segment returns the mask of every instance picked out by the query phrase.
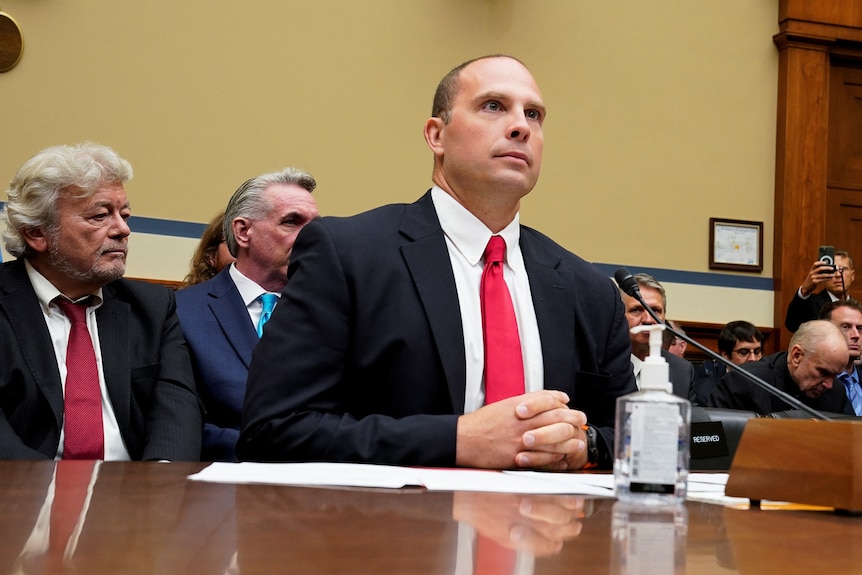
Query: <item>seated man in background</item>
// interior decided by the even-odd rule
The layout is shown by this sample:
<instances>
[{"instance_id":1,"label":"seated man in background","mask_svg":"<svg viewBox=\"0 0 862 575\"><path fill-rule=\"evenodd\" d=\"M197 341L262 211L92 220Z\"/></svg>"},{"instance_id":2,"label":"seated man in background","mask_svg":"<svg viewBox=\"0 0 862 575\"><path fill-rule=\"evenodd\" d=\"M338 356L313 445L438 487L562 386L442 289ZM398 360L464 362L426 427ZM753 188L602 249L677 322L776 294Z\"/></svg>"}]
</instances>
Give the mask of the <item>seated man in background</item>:
<instances>
[{"instance_id":1,"label":"seated man in background","mask_svg":"<svg viewBox=\"0 0 862 575\"><path fill-rule=\"evenodd\" d=\"M844 413L846 400L845 387L832 385L836 376L844 371L849 361L849 350L847 340L841 330L828 321L814 320L803 324L790 340L789 351L776 353L766 357L762 361L746 364L745 369L766 382L796 398L816 410L835 413ZM709 406L752 411L762 415L793 409L790 405L748 380L736 370L729 370L710 395Z\"/></svg>"},{"instance_id":2,"label":"seated man in background","mask_svg":"<svg viewBox=\"0 0 862 575\"><path fill-rule=\"evenodd\" d=\"M827 320L831 322L842 330L847 338L850 357L845 370L837 376L844 385L848 401L845 407L845 413L851 415L862 416L862 388L860 388L860 373L856 364L862 355L862 313L862 304L855 300L844 300L830 303L823 307L820 314L820 319Z\"/></svg>"},{"instance_id":3,"label":"seated man in background","mask_svg":"<svg viewBox=\"0 0 862 575\"><path fill-rule=\"evenodd\" d=\"M662 347L671 354L684 359L687 348L687 342L682 338L677 336L668 330L663 331L663 343ZM667 320L667 325L671 328L683 335L686 335L685 331L675 322L672 320Z\"/></svg>"},{"instance_id":4,"label":"seated man in background","mask_svg":"<svg viewBox=\"0 0 862 575\"><path fill-rule=\"evenodd\" d=\"M200 455L202 416L187 349L175 312L174 292L163 286L123 279L128 245L130 206L123 184L132 177L131 165L108 147L88 144L47 148L23 165L11 182L4 217L7 223L4 238L7 251L19 259L0 265L0 459L198 460Z\"/></svg>"},{"instance_id":5,"label":"seated man in background","mask_svg":"<svg viewBox=\"0 0 862 575\"><path fill-rule=\"evenodd\" d=\"M722 329L718 337L717 344L719 354L735 365L743 365L749 362L758 361L763 357L763 345L765 337L756 326L746 321L738 320L727 323ZM706 406L712 392L727 370L724 364L715 360L706 359L701 365L695 366L695 404L702 406Z\"/></svg>"},{"instance_id":6,"label":"seated man in background","mask_svg":"<svg viewBox=\"0 0 862 575\"><path fill-rule=\"evenodd\" d=\"M792 332L796 331L802 323L818 318L820 310L823 306L833 301L849 298L849 291L855 278L855 273L853 261L848 252L841 250L835 250L834 266L819 260L813 263L804 281L788 305L785 321L785 327ZM821 285L825 288L815 294L814 291Z\"/></svg>"},{"instance_id":7,"label":"seated man in background","mask_svg":"<svg viewBox=\"0 0 862 575\"><path fill-rule=\"evenodd\" d=\"M348 218L322 218L304 227L298 238L282 300L253 356L237 452L241 460L366 462L441 467L579 469L590 463L611 467L615 398L635 390L621 303L612 282L601 271L539 233L519 224L520 200L534 188L540 172L546 111L538 88L527 67L512 57L497 55L471 60L451 70L439 84L423 134L433 154L432 189L415 203L390 205Z\"/></svg>"},{"instance_id":8,"label":"seated man in background","mask_svg":"<svg viewBox=\"0 0 862 575\"><path fill-rule=\"evenodd\" d=\"M184 335L188 343L200 395L206 408L202 457L203 461L234 461L246 381L253 351L288 279L287 268L294 242L300 229L320 215L312 192L317 186L312 175L294 168L286 168L282 171L258 176L243 183L232 196L225 211L223 233L234 261L211 280L177 291L177 311Z\"/></svg>"},{"instance_id":9,"label":"seated man in background","mask_svg":"<svg viewBox=\"0 0 862 575\"><path fill-rule=\"evenodd\" d=\"M620 291L628 324L631 349L631 355L630 362L637 381L639 382L641 369L644 360L649 353L649 332L634 334L629 330L640 325L655 325L655 321L638 300ZM694 367L690 362L670 353L663 348L661 354L669 365L669 373L674 395L693 401ZM664 322L667 306L665 289L655 278L648 274L638 273L633 276L638 285L643 299L658 317Z\"/></svg>"}]
</instances>

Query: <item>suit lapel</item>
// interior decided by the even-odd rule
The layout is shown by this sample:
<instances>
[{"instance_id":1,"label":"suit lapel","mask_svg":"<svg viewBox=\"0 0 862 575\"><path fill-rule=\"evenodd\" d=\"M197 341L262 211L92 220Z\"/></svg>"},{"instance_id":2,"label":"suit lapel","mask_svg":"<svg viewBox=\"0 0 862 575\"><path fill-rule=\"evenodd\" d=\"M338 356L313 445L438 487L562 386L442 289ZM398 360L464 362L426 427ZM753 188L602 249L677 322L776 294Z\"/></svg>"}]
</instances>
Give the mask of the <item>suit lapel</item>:
<instances>
[{"instance_id":1,"label":"suit lapel","mask_svg":"<svg viewBox=\"0 0 862 575\"><path fill-rule=\"evenodd\" d=\"M578 368L572 364L572 356L577 342L574 331L575 319L572 310L577 309L577 295L572 288L573 280L569 274L560 269L560 258L542 247L530 234L528 230L521 227L520 244L528 277L542 348L544 371L544 388L564 391L574 398L574 371Z\"/></svg>"},{"instance_id":2,"label":"suit lapel","mask_svg":"<svg viewBox=\"0 0 862 575\"><path fill-rule=\"evenodd\" d=\"M249 368L253 350L259 340L257 334L248 314L245 304L226 268L211 282L212 286L209 294L210 298L208 302L209 307L222 330L226 339L235 350L247 369Z\"/></svg>"},{"instance_id":3,"label":"suit lapel","mask_svg":"<svg viewBox=\"0 0 862 575\"><path fill-rule=\"evenodd\" d=\"M131 420L131 402L130 325L129 319L131 312L130 306L111 283L103 287L103 303L96 311L103 372L107 390L123 439L128 442L133 440ZM127 445L129 453L136 453L133 445Z\"/></svg>"},{"instance_id":4,"label":"suit lapel","mask_svg":"<svg viewBox=\"0 0 862 575\"><path fill-rule=\"evenodd\" d=\"M425 311L444 371L454 413L463 413L465 398L466 364L463 332L454 275L444 237L429 192L415 203L407 206L401 233L411 242L402 246L401 250Z\"/></svg>"},{"instance_id":5,"label":"suit lapel","mask_svg":"<svg viewBox=\"0 0 862 575\"><path fill-rule=\"evenodd\" d=\"M55 416L57 428L61 430L62 424L63 402L62 387L56 357L53 352L53 345L42 313L41 306L27 276L23 260L17 260L5 265L4 282L0 282L4 290L0 297L0 307L9 319L10 325L14 326L19 346L36 384L48 401Z\"/></svg>"}]
</instances>

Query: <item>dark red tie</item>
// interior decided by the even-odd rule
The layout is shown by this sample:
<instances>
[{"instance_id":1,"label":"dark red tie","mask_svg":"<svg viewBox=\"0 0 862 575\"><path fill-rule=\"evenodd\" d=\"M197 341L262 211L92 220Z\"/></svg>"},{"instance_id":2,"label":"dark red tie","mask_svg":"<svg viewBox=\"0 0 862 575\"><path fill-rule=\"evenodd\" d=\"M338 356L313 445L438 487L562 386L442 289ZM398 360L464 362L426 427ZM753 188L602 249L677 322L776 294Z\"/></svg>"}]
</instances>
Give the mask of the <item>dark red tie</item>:
<instances>
[{"instance_id":1,"label":"dark red tie","mask_svg":"<svg viewBox=\"0 0 862 575\"><path fill-rule=\"evenodd\" d=\"M490 538L479 534L476 539L476 545L474 569L474 575L510 575L514 573L517 555L515 551L498 544Z\"/></svg>"},{"instance_id":2,"label":"dark red tie","mask_svg":"<svg viewBox=\"0 0 862 575\"><path fill-rule=\"evenodd\" d=\"M506 249L505 241L499 236L491 236L483 257L485 261L480 290L485 358L485 403L489 404L509 397L524 394L524 368L517 322L511 297L503 276L503 265Z\"/></svg>"},{"instance_id":3,"label":"dark red tie","mask_svg":"<svg viewBox=\"0 0 862 575\"><path fill-rule=\"evenodd\" d=\"M104 459L104 437L101 402L101 393L94 349L86 321L87 303L73 303L62 298L55 301L69 319L71 323L66 359L67 372L64 395L64 436L63 459Z\"/></svg>"}]
</instances>

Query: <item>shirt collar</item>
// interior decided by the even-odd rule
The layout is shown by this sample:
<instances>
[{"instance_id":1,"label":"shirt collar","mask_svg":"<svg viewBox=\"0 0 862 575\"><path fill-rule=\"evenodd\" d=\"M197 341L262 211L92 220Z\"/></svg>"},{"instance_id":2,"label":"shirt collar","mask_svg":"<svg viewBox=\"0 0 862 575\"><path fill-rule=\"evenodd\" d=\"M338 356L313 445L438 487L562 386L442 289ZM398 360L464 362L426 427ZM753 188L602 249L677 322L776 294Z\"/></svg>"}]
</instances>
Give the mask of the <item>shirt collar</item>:
<instances>
[{"instance_id":1,"label":"shirt collar","mask_svg":"<svg viewBox=\"0 0 862 575\"><path fill-rule=\"evenodd\" d=\"M435 185L430 192L444 234L471 265L477 265L481 260L489 240L493 233L481 221L454 198L440 187ZM502 230L497 234L504 238L507 247L506 254L507 263L513 267L509 262L512 252L519 249L519 238L520 234L519 213L516 214L512 221Z\"/></svg>"},{"instance_id":2,"label":"shirt collar","mask_svg":"<svg viewBox=\"0 0 862 575\"><path fill-rule=\"evenodd\" d=\"M63 294L29 262L26 258L24 261L26 270L28 277L43 310L49 317L59 309L53 301L58 297L68 298ZM92 297L93 299L88 307L99 307L103 301L103 297L102 288L98 288L96 291L74 301L79 301L88 297Z\"/></svg>"},{"instance_id":3,"label":"shirt collar","mask_svg":"<svg viewBox=\"0 0 862 575\"><path fill-rule=\"evenodd\" d=\"M230 264L229 273L237 288L242 298L245 305L248 306L267 291L260 286L237 269L235 263ZM281 294L274 294L278 296Z\"/></svg>"}]
</instances>

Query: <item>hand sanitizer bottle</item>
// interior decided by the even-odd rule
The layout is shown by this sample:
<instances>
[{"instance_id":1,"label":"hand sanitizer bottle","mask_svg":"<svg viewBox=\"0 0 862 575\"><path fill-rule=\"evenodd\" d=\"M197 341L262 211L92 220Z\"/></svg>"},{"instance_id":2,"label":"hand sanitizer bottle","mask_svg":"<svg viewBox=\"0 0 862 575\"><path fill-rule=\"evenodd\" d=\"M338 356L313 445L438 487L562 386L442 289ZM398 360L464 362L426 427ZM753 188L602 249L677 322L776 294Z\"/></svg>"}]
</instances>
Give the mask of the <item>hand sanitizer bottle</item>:
<instances>
[{"instance_id":1,"label":"hand sanitizer bottle","mask_svg":"<svg viewBox=\"0 0 862 575\"><path fill-rule=\"evenodd\" d=\"M650 352L642 367L640 378L640 391L618 398L616 406L615 448L614 471L616 495L622 501L655 505L672 505L685 502L688 475L691 405L689 401L672 395L668 364L661 355L662 331L666 326L655 324L635 327L632 332L650 331Z\"/></svg>"}]
</instances>

